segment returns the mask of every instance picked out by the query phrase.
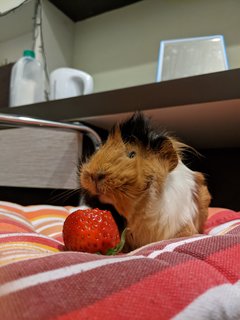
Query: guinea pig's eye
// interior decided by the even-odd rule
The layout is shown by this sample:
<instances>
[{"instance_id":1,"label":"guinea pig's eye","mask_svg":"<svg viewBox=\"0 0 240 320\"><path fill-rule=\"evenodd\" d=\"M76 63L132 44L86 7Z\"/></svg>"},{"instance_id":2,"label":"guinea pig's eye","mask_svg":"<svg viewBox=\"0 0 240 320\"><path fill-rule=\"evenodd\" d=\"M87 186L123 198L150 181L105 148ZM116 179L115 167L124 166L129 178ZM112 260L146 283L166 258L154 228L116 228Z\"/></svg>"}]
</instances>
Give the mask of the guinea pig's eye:
<instances>
[{"instance_id":1,"label":"guinea pig's eye","mask_svg":"<svg viewBox=\"0 0 240 320\"><path fill-rule=\"evenodd\" d=\"M134 158L136 156L136 152L134 151L130 151L128 154L129 159L130 158Z\"/></svg>"}]
</instances>

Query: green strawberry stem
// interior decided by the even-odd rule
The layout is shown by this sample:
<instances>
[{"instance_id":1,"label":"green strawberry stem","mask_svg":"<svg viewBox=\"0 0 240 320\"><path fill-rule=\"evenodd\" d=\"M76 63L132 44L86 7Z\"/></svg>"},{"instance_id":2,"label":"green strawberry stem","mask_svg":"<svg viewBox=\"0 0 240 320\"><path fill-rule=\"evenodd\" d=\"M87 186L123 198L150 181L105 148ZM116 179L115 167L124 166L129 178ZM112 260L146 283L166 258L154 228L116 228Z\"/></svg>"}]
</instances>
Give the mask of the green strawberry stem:
<instances>
[{"instance_id":1,"label":"green strawberry stem","mask_svg":"<svg viewBox=\"0 0 240 320\"><path fill-rule=\"evenodd\" d=\"M121 251L123 248L125 243L125 239L126 231L127 228L125 228L122 233L121 236L120 242L113 248L108 249L108 252L107 250L106 255L115 255L120 252L121 252Z\"/></svg>"}]
</instances>

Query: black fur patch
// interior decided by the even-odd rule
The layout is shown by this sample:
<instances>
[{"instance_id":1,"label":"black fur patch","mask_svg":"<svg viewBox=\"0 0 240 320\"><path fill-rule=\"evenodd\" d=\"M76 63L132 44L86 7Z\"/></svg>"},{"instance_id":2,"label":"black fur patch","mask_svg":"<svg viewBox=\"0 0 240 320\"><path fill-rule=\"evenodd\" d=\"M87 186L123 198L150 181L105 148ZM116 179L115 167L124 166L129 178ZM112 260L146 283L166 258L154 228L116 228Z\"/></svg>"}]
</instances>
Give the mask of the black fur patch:
<instances>
[{"instance_id":1,"label":"black fur patch","mask_svg":"<svg viewBox=\"0 0 240 320\"><path fill-rule=\"evenodd\" d=\"M128 119L124 122L120 123L119 127L120 129L122 139L124 143L136 143L140 144L145 148L149 150L155 151L159 151L161 149L162 143L168 139L166 134L157 132L157 130L151 127L149 119L144 116L142 112L135 112L133 116ZM115 127L113 131L117 128Z\"/></svg>"}]
</instances>

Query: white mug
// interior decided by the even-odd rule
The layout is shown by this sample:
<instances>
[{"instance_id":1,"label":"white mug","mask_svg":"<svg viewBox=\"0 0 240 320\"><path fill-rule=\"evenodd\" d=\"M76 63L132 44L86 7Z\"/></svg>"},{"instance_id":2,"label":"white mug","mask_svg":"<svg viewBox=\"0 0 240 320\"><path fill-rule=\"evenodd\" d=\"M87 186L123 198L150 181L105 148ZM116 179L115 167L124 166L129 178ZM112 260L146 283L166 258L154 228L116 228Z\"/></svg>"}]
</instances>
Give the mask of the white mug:
<instances>
[{"instance_id":1,"label":"white mug","mask_svg":"<svg viewBox=\"0 0 240 320\"><path fill-rule=\"evenodd\" d=\"M82 95L89 94L93 92L93 80L92 76L87 73L80 70L75 69L71 68L59 68L50 73L50 100L62 99Z\"/></svg>"}]
</instances>

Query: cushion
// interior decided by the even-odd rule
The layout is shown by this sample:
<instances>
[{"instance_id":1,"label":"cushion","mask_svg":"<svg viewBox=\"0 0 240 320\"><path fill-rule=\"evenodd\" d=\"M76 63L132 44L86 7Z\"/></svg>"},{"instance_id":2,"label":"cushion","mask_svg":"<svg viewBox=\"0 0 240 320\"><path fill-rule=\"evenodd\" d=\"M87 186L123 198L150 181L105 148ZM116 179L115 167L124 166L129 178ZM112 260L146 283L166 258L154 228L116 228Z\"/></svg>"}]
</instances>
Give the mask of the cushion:
<instances>
[{"instance_id":1,"label":"cushion","mask_svg":"<svg viewBox=\"0 0 240 320\"><path fill-rule=\"evenodd\" d=\"M63 223L68 214L78 208L49 206L45 205L24 207L13 203L0 202L0 319L138 319L240 319L240 213L228 209L210 208L204 234L183 238L156 242L126 254L115 256L106 256L77 252L64 251L61 232Z\"/></svg>"}]
</instances>

